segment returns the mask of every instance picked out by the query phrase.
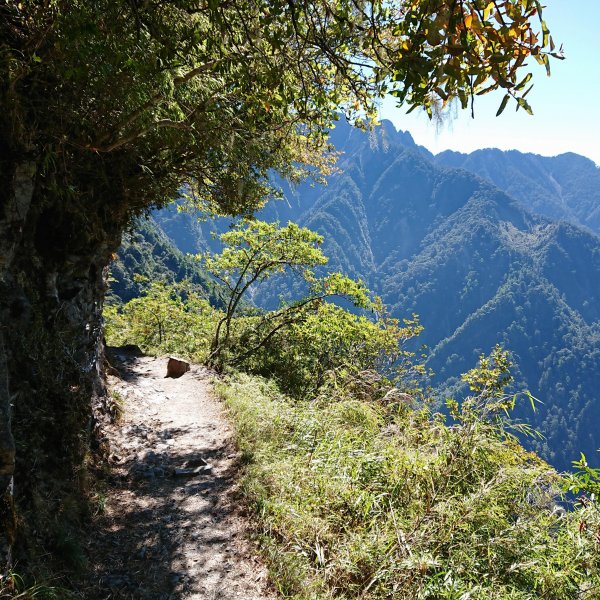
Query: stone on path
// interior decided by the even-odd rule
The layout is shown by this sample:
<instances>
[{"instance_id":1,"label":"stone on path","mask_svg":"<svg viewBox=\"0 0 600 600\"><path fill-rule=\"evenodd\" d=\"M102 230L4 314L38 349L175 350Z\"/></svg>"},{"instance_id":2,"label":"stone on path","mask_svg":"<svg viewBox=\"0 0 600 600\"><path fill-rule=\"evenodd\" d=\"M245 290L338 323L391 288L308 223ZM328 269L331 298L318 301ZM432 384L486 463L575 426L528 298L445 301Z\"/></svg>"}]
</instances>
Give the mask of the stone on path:
<instances>
[{"instance_id":1,"label":"stone on path","mask_svg":"<svg viewBox=\"0 0 600 600\"><path fill-rule=\"evenodd\" d=\"M165 377L169 378L178 378L190 370L190 364L184 360L174 357L169 357L167 367L167 373Z\"/></svg>"}]
</instances>

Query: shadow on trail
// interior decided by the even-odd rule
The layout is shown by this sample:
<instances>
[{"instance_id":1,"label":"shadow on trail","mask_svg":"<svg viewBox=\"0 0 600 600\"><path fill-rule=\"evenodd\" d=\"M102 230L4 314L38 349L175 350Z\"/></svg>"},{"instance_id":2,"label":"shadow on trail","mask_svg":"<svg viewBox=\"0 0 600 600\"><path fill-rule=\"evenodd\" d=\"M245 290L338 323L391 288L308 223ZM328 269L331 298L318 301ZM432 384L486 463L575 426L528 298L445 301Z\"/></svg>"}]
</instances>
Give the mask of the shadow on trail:
<instances>
[{"instance_id":1,"label":"shadow on trail","mask_svg":"<svg viewBox=\"0 0 600 600\"><path fill-rule=\"evenodd\" d=\"M236 485L240 457L232 442L230 429L221 412L220 405L211 396L207 382L208 372L198 367L179 379L167 379L164 359L124 355L117 358L113 355L111 365L117 366L120 379L112 384L125 400L125 421L107 432L110 443L110 472L106 475L104 493L99 493L96 501L98 510L88 545L89 562L93 569L82 597L88 600L135 599L148 600L203 599L264 599L266 572L255 557L253 548L246 540L246 524L240 512L241 503Z\"/></svg>"},{"instance_id":2,"label":"shadow on trail","mask_svg":"<svg viewBox=\"0 0 600 600\"><path fill-rule=\"evenodd\" d=\"M223 452L199 447L197 452L184 454L148 451L145 456L125 464L128 470L115 484L128 497L126 503L130 508L100 519L98 535L90 545L90 558L95 564L96 589L90 599L128 598L162 600L193 594L203 597L203 579L210 576L219 578L231 568L226 556L216 556L223 545L230 542L230 535L218 525L234 513L235 499L232 490L232 472L215 477L210 469L201 470L197 475L176 475L177 470L193 470L194 466L205 461L209 464L222 457ZM191 565L182 548L202 547L202 551L194 555ZM94 557L94 549L100 547L104 549ZM165 440L170 433L167 429L164 433ZM215 597L230 598L229 594Z\"/></svg>"}]
</instances>

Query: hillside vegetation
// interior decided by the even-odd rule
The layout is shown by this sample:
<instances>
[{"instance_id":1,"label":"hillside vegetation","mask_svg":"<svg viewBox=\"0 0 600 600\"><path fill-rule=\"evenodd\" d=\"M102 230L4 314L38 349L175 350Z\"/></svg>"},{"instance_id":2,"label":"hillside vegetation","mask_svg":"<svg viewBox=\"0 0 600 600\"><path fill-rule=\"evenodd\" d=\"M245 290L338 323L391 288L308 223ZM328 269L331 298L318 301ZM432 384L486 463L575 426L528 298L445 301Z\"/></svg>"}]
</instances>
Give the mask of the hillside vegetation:
<instances>
[{"instance_id":1,"label":"hillside vegetation","mask_svg":"<svg viewBox=\"0 0 600 600\"><path fill-rule=\"evenodd\" d=\"M289 598L476 598L480 599L597 598L600 581L597 541L589 528L598 527L598 511L592 505L567 513L556 504L562 478L537 456L525 452L508 432L502 416L502 402L479 395L469 400L450 425L441 414L411 407L409 403L362 388L360 393L338 388L323 390L314 400L298 402L283 396L271 382L236 374L218 386L231 411L247 462L244 490L259 519L263 546L280 593Z\"/></svg>"},{"instance_id":2,"label":"hillside vegetation","mask_svg":"<svg viewBox=\"0 0 600 600\"><path fill-rule=\"evenodd\" d=\"M161 281L168 283L187 281L197 291L217 305L222 299L218 287L196 261L182 253L165 234L157 223L151 218L136 218L131 228L124 236L119 250L110 266L109 282L110 286L106 301L110 304L119 304L127 302L142 295L152 281Z\"/></svg>"},{"instance_id":3,"label":"hillside vegetation","mask_svg":"<svg viewBox=\"0 0 600 600\"><path fill-rule=\"evenodd\" d=\"M600 235L600 169L589 159L573 153L568 153L553 157L546 157L514 151L502 151L495 149L484 149L468 154L448 151L438 154L435 158L436 164L456 168L462 168L489 180L522 203L529 210L553 219L569 221L574 224L583 226Z\"/></svg>"},{"instance_id":4,"label":"hillside vegetation","mask_svg":"<svg viewBox=\"0 0 600 600\"><path fill-rule=\"evenodd\" d=\"M278 591L287 598L544 598L595 598L600 587L598 540L600 513L595 499L600 475L581 460L578 473L563 477L537 456L524 450L515 435L527 435L530 429L512 422L507 415L527 394L508 395L510 359L499 346L461 378L471 393L461 404L449 399L446 416L436 411L422 383L423 367L405 345L422 331L413 319L402 324L386 317L373 321L335 305L301 299L275 311L252 315L233 310L228 338L216 333L227 315L177 287L156 283L147 294L108 314L108 341L136 343L151 352L172 351L213 363L224 374L217 386L229 409L245 459L243 491L256 516L260 541ZM236 261L257 241L264 248L270 236L281 237L281 230L254 222L221 237L227 246L219 256L205 258L209 269L235 281L262 262L243 265ZM292 228L291 257L302 241L314 249L305 255L306 269L300 276L313 282L312 268L321 263L318 237ZM385 314L383 305L349 280L342 287L347 298ZM266 322L278 328L250 357L246 352ZM285 308L295 307L294 320L279 320ZM563 495L569 489L580 497L570 510L574 496ZM296 265L285 264L282 271L294 273ZM215 338L224 346L215 356Z\"/></svg>"}]
</instances>

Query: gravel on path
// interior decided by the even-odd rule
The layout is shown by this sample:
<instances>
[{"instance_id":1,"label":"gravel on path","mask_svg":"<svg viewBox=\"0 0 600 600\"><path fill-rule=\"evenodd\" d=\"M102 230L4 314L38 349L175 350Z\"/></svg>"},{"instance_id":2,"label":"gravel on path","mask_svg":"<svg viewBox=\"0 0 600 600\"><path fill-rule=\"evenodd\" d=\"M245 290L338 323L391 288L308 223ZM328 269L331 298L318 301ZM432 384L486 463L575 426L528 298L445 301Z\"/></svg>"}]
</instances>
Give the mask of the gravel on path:
<instances>
[{"instance_id":1,"label":"gravel on path","mask_svg":"<svg viewBox=\"0 0 600 600\"><path fill-rule=\"evenodd\" d=\"M123 400L124 414L118 425L109 427L111 474L106 492L97 499L99 512L88 550L94 576L84 597L91 600L128 599L160 600L189 599L217 600L222 599L264 600L275 598L268 590L266 569L257 557L257 548L248 538L249 529L236 481L240 457L232 441L232 432L219 402L211 392L208 371L192 364L191 370L177 379L165 378L167 358L128 357L120 368L122 378L110 377L110 388Z\"/></svg>"}]
</instances>

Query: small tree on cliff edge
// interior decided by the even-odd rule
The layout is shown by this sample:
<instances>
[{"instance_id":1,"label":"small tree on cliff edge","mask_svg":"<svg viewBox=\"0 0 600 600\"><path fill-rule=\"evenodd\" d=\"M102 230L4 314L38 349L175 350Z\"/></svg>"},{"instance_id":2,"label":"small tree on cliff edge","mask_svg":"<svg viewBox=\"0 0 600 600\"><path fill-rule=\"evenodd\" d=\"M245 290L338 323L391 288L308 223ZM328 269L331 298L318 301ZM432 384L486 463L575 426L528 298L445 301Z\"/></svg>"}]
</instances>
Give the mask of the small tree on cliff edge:
<instances>
[{"instance_id":1,"label":"small tree on cliff edge","mask_svg":"<svg viewBox=\"0 0 600 600\"><path fill-rule=\"evenodd\" d=\"M368 291L362 282L353 280L339 273L331 273L327 276L317 277L314 272L315 267L324 265L329 261L320 249L323 239L319 234L290 222L286 226L255 220L248 220L236 224L232 230L220 235L219 239L225 246L221 253L214 255L207 253L201 257L206 268L227 290L227 295L224 314L217 323L211 346L211 352L208 362L214 366L221 366L223 350L228 346L233 318L239 313L240 304L253 286L260 284L279 274L296 275L307 289L305 296L264 315L255 326L255 334L249 346L238 352L234 362L240 362L260 349L277 333L305 320L309 314L314 313L326 299L343 298L360 308L371 307Z\"/></svg>"},{"instance_id":2,"label":"small tree on cliff edge","mask_svg":"<svg viewBox=\"0 0 600 600\"><path fill-rule=\"evenodd\" d=\"M530 57L547 66L554 47L542 18L540 0L356 2L352 0L278 1L99 0L94 2L56 0L8 0L0 4L0 454L0 524L13 523L9 499L16 449L11 433L10 406L14 402L14 434L18 439L22 498L31 497L40 481L72 482L84 460L91 413L90 396L103 396L98 366L104 286L102 274L131 216L166 202L185 184L198 205L230 213L250 212L270 194L268 176L273 170L291 179L327 169L326 132L340 111L354 121L374 119L378 97L390 92L409 108L423 107L429 114L457 98L464 108L476 94L503 87L506 94L501 110L512 96L526 111L529 75L521 73ZM61 493L46 495L59 501L67 486L60 484ZM60 506L47 508L61 515Z\"/></svg>"}]
</instances>

